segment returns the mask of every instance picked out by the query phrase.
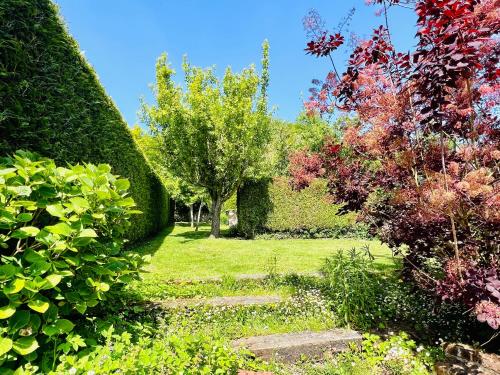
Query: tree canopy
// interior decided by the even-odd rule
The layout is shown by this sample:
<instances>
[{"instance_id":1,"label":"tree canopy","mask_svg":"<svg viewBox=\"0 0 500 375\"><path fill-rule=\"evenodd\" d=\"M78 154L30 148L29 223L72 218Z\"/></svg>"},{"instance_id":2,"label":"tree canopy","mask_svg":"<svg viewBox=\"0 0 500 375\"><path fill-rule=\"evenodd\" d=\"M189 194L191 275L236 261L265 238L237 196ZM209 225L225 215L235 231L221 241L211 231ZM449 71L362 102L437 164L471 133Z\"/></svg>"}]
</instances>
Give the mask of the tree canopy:
<instances>
[{"instance_id":1,"label":"tree canopy","mask_svg":"<svg viewBox=\"0 0 500 375\"><path fill-rule=\"evenodd\" d=\"M185 78L185 89L178 85L173 80L175 73L168 61L166 54L162 54L156 63L156 82L154 89L156 104L151 106L144 105L144 116L154 134L159 135L162 140L161 160L173 174L194 186L206 189L212 201L212 236L218 237L220 232L220 213L223 202L233 195L241 182L254 165L260 162L269 139L269 117L267 107L267 90L269 79L269 46L266 40L263 45L262 71L260 76L253 65L236 74L230 67L226 68L223 79L218 78L213 67L204 69L192 66L184 58L183 67Z\"/></svg>"}]
</instances>

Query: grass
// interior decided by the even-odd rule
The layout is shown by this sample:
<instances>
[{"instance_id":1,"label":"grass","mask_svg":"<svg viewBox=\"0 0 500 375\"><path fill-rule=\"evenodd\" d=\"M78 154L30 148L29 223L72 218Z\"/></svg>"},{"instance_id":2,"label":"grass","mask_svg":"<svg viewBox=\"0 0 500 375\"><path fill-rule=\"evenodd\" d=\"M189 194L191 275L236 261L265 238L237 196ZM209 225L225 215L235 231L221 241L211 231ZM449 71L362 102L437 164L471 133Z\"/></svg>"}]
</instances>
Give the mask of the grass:
<instances>
[{"instance_id":1,"label":"grass","mask_svg":"<svg viewBox=\"0 0 500 375\"><path fill-rule=\"evenodd\" d=\"M391 253L388 247L375 240L347 239L263 239L247 240L223 237L218 239L209 239L209 226L202 226L198 232L184 224L178 224L174 227L168 228L155 238L138 246L138 250L143 253L148 253L152 255L151 263L146 269L145 278L159 280L194 280L204 278L228 276L235 276L247 274L266 274L271 271L279 273L309 273L318 271L326 257L341 249L347 250L354 247L359 248L368 245L376 260L376 265L382 267L391 267L393 263Z\"/></svg>"}]
</instances>

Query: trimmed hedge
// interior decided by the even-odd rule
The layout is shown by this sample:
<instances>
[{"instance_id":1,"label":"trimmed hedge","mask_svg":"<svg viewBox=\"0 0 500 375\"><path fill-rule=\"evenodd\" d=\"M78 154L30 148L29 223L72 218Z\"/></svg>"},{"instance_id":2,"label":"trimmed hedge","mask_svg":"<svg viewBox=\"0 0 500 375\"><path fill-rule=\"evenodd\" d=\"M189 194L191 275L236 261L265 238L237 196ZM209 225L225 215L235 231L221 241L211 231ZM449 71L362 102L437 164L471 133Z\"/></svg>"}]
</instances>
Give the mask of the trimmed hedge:
<instances>
[{"instance_id":1,"label":"trimmed hedge","mask_svg":"<svg viewBox=\"0 0 500 375\"><path fill-rule=\"evenodd\" d=\"M366 232L361 224L356 223L356 212L341 213L344 204L334 204L328 192L327 181L320 179L316 179L307 187L299 191L293 190L286 177L277 177L272 180L268 179L257 181L248 181L239 189L237 202L238 222L238 232L247 237L253 237L257 234L270 233L278 237L303 237L310 238L346 236L350 235L365 236Z\"/></svg>"},{"instance_id":2,"label":"trimmed hedge","mask_svg":"<svg viewBox=\"0 0 500 375\"><path fill-rule=\"evenodd\" d=\"M48 0L1 0L0 8L0 156L11 154L18 149L26 149L54 159L58 164L83 162L97 163L109 163L113 168L112 172L129 178L131 185L130 193L143 214L134 219L128 234L129 240L136 240L155 233L167 224L171 216L168 196L162 184L138 149L122 116L99 82L95 73L80 52L77 43L68 33L55 5Z\"/></svg>"}]
</instances>

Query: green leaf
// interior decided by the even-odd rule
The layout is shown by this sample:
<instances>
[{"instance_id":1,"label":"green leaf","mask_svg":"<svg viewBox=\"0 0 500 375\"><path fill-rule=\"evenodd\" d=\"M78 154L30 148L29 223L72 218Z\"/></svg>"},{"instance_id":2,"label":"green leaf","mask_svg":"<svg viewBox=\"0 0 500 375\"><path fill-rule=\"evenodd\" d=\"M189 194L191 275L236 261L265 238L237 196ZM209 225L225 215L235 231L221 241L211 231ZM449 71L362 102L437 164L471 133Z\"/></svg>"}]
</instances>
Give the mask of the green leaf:
<instances>
[{"instance_id":1,"label":"green leaf","mask_svg":"<svg viewBox=\"0 0 500 375\"><path fill-rule=\"evenodd\" d=\"M80 302L82 303L77 303L75 306L76 310L82 314L84 314L87 308L87 306L85 302Z\"/></svg>"},{"instance_id":2,"label":"green leaf","mask_svg":"<svg viewBox=\"0 0 500 375\"><path fill-rule=\"evenodd\" d=\"M85 199L81 197L75 197L70 199L71 204L75 212L79 214L84 212L90 208L90 206L89 202Z\"/></svg>"},{"instance_id":3,"label":"green leaf","mask_svg":"<svg viewBox=\"0 0 500 375\"><path fill-rule=\"evenodd\" d=\"M36 236L39 232L40 231L38 228L31 226L25 226L27 227L23 227L19 228L12 233L11 237L19 239L23 239Z\"/></svg>"},{"instance_id":4,"label":"green leaf","mask_svg":"<svg viewBox=\"0 0 500 375\"><path fill-rule=\"evenodd\" d=\"M9 279L17 272L17 268L14 265L10 264L6 264L1 266L0 267L0 281L8 280Z\"/></svg>"},{"instance_id":5,"label":"green leaf","mask_svg":"<svg viewBox=\"0 0 500 375\"><path fill-rule=\"evenodd\" d=\"M10 338L2 337L0 339L0 357L7 353L12 349L13 343L11 339Z\"/></svg>"},{"instance_id":6,"label":"green leaf","mask_svg":"<svg viewBox=\"0 0 500 375\"><path fill-rule=\"evenodd\" d=\"M30 312L25 310L18 310L9 320L9 328L12 332L16 332L20 329L23 328L29 324L30 320Z\"/></svg>"},{"instance_id":7,"label":"green leaf","mask_svg":"<svg viewBox=\"0 0 500 375\"><path fill-rule=\"evenodd\" d=\"M47 298L40 295L35 295L33 299L31 299L28 303L28 307L32 308L31 309L40 313L42 313L46 312L50 305L49 301Z\"/></svg>"},{"instance_id":8,"label":"green leaf","mask_svg":"<svg viewBox=\"0 0 500 375\"><path fill-rule=\"evenodd\" d=\"M89 237L94 238L98 237L97 233L92 229L90 228L85 228L87 229L83 229L79 234L78 237Z\"/></svg>"},{"instance_id":9,"label":"green leaf","mask_svg":"<svg viewBox=\"0 0 500 375\"><path fill-rule=\"evenodd\" d=\"M18 196L28 196L30 195L32 191L30 187L28 186L8 186L7 189L9 192L13 193Z\"/></svg>"},{"instance_id":10,"label":"green leaf","mask_svg":"<svg viewBox=\"0 0 500 375\"><path fill-rule=\"evenodd\" d=\"M71 321L64 319L59 319L54 322L50 324L45 325L42 330L44 334L50 337L51 336L62 334L66 334L72 331L74 327L74 325Z\"/></svg>"},{"instance_id":11,"label":"green leaf","mask_svg":"<svg viewBox=\"0 0 500 375\"><path fill-rule=\"evenodd\" d=\"M1 176L11 173L15 172L18 170L15 168L2 168L4 169L0 169L0 176Z\"/></svg>"},{"instance_id":12,"label":"green leaf","mask_svg":"<svg viewBox=\"0 0 500 375\"><path fill-rule=\"evenodd\" d=\"M56 204L52 205L47 205L46 209L49 214L53 216L61 218L65 216L65 211L64 207L60 204Z\"/></svg>"},{"instance_id":13,"label":"green leaf","mask_svg":"<svg viewBox=\"0 0 500 375\"><path fill-rule=\"evenodd\" d=\"M62 222L55 225L45 227L45 229L52 233L61 235L65 236L69 236L72 234L73 230L68 224Z\"/></svg>"},{"instance_id":14,"label":"green leaf","mask_svg":"<svg viewBox=\"0 0 500 375\"><path fill-rule=\"evenodd\" d=\"M37 341L34 336L30 336L28 337L23 337L16 340L13 344L13 350L17 352L19 354L24 356L33 352L39 347L39 345Z\"/></svg>"},{"instance_id":15,"label":"green leaf","mask_svg":"<svg viewBox=\"0 0 500 375\"><path fill-rule=\"evenodd\" d=\"M0 308L0 319L6 319L10 317L16 312L16 308L9 304L10 305L8 305L1 307Z\"/></svg>"},{"instance_id":16,"label":"green leaf","mask_svg":"<svg viewBox=\"0 0 500 375\"><path fill-rule=\"evenodd\" d=\"M16 219L19 222L27 222L32 220L33 216L31 213L22 213L18 215Z\"/></svg>"},{"instance_id":17,"label":"green leaf","mask_svg":"<svg viewBox=\"0 0 500 375\"><path fill-rule=\"evenodd\" d=\"M45 261L45 257L40 254L40 253L35 251L31 249L27 249L24 254L24 259L28 262L30 263L41 262Z\"/></svg>"},{"instance_id":18,"label":"green leaf","mask_svg":"<svg viewBox=\"0 0 500 375\"><path fill-rule=\"evenodd\" d=\"M105 292L109 291L110 287L109 284L103 282L99 282L101 283L98 283L97 288L99 290Z\"/></svg>"},{"instance_id":19,"label":"green leaf","mask_svg":"<svg viewBox=\"0 0 500 375\"><path fill-rule=\"evenodd\" d=\"M13 281L8 285L7 285L3 288L3 292L6 294L13 294L17 293L23 289L25 284L25 281L26 280L17 278Z\"/></svg>"},{"instance_id":20,"label":"green leaf","mask_svg":"<svg viewBox=\"0 0 500 375\"><path fill-rule=\"evenodd\" d=\"M47 282L50 288L53 288L59 284L62 279L62 276L58 274L50 274L52 275L48 275L45 279ZM44 289L46 289L45 287Z\"/></svg>"},{"instance_id":21,"label":"green leaf","mask_svg":"<svg viewBox=\"0 0 500 375\"><path fill-rule=\"evenodd\" d=\"M130 183L128 179L117 179L115 182L115 186L117 190L128 190L130 187Z\"/></svg>"}]
</instances>

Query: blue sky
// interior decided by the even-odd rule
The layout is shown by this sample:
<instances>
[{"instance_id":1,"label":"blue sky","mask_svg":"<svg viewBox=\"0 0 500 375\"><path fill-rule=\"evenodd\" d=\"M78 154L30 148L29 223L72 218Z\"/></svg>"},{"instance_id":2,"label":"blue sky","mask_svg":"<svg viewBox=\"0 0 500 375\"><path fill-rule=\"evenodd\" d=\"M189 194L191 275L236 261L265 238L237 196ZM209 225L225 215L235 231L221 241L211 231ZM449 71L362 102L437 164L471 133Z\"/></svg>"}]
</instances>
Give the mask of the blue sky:
<instances>
[{"instance_id":1,"label":"blue sky","mask_svg":"<svg viewBox=\"0 0 500 375\"><path fill-rule=\"evenodd\" d=\"M154 68L157 57L163 52L167 52L175 70L179 73L183 55L187 54L191 64L199 66L216 66L220 75L228 64L236 71L252 63L260 64L262 40L268 39L270 43L270 104L277 107L274 116L293 121L302 108L302 99L307 98L311 80L317 78L322 79L330 68L328 60L305 55L304 50L306 39L302 24L302 18L311 7L318 10L329 26L335 26L351 7L357 7L350 29L361 36L369 36L373 28L382 23L383 19L375 15L376 7L364 5L364 0L337 0L317 1L269 0L235 1L221 0L205 1L185 0L179 1L153 0L55 0L68 27L97 73L102 83L119 108L130 126L137 122L137 112L142 95L151 103L152 98L149 84L154 82ZM415 15L407 9L392 9L390 15L390 25L394 42L399 50L410 50L414 46ZM348 56L345 52L335 55L336 62L341 67ZM176 77L181 83L181 74Z\"/></svg>"}]
</instances>

